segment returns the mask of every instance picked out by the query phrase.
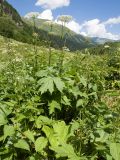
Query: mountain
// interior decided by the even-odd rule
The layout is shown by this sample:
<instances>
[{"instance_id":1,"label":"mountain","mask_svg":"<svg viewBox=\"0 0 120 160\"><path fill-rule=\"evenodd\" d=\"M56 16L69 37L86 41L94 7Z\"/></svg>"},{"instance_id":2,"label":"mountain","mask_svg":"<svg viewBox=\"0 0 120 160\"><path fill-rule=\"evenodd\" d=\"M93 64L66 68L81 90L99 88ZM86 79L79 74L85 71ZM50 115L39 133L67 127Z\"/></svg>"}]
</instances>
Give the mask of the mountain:
<instances>
[{"instance_id":1,"label":"mountain","mask_svg":"<svg viewBox=\"0 0 120 160\"><path fill-rule=\"evenodd\" d=\"M28 25L24 23L17 11L5 0L0 0L0 34L9 38L12 38L19 41L30 43L32 40L32 28L28 26Z\"/></svg>"},{"instance_id":2,"label":"mountain","mask_svg":"<svg viewBox=\"0 0 120 160\"><path fill-rule=\"evenodd\" d=\"M80 50L89 47L94 46L94 44L91 40L90 38L87 38L81 35L79 35L73 32L67 28L65 26L64 31L65 36L62 40L60 35L61 33L61 26L56 24L54 28L54 32L50 33L50 29L46 23L45 25L46 20L37 20L37 21L35 29L31 20L22 19L18 12L5 0L0 0L0 34L14 39L20 41L27 43L33 43L33 34L34 30L37 34L38 36L36 43L36 44L41 45L48 45L48 40L51 41L51 46L55 48L61 48L64 44L64 40L66 43L66 47L70 49L71 51Z\"/></svg>"},{"instance_id":3,"label":"mountain","mask_svg":"<svg viewBox=\"0 0 120 160\"><path fill-rule=\"evenodd\" d=\"M66 46L72 50L73 45L76 49L82 49L88 47L94 46L94 44L91 40L90 38L82 36L83 35L77 34L71 30L66 27L63 27L64 33L63 31L64 37L65 42L66 40ZM35 18L34 22L32 18L23 18L23 21L29 25L34 26L34 23L36 27L41 30L48 32L48 34L49 34L54 37L54 36L61 37L62 27L62 25L58 24L57 23L46 20L40 19ZM52 25L52 29L51 27Z\"/></svg>"},{"instance_id":4,"label":"mountain","mask_svg":"<svg viewBox=\"0 0 120 160\"><path fill-rule=\"evenodd\" d=\"M105 44L107 42L115 42L115 40L113 40L105 38L104 38L95 37L91 38L92 42L96 44Z\"/></svg>"},{"instance_id":5,"label":"mountain","mask_svg":"<svg viewBox=\"0 0 120 160\"><path fill-rule=\"evenodd\" d=\"M16 9L11 6L8 2L4 0L0 0L0 17L9 15L9 17L11 17L15 22L19 24L19 23L23 22L21 20L21 18Z\"/></svg>"}]
</instances>

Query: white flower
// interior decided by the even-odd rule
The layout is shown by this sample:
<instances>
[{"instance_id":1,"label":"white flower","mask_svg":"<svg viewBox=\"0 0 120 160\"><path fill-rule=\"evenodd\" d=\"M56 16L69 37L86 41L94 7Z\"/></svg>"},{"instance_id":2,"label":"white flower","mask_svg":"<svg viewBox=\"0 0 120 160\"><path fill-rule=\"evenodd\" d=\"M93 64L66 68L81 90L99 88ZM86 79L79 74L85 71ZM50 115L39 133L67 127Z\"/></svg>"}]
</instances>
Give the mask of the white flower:
<instances>
[{"instance_id":1,"label":"white flower","mask_svg":"<svg viewBox=\"0 0 120 160\"><path fill-rule=\"evenodd\" d=\"M110 48L110 46L109 45L105 45L104 48Z\"/></svg>"},{"instance_id":2,"label":"white flower","mask_svg":"<svg viewBox=\"0 0 120 160\"><path fill-rule=\"evenodd\" d=\"M43 23L46 24L50 26L56 24L54 21L47 21Z\"/></svg>"},{"instance_id":3,"label":"white flower","mask_svg":"<svg viewBox=\"0 0 120 160\"><path fill-rule=\"evenodd\" d=\"M62 15L58 17L57 20L58 21L59 21L66 23L70 23L68 22L72 21L73 17L72 19L72 16L68 15Z\"/></svg>"},{"instance_id":4,"label":"white flower","mask_svg":"<svg viewBox=\"0 0 120 160\"><path fill-rule=\"evenodd\" d=\"M39 16L39 12L31 12L27 14L23 17L30 19L28 18L37 18Z\"/></svg>"}]
</instances>

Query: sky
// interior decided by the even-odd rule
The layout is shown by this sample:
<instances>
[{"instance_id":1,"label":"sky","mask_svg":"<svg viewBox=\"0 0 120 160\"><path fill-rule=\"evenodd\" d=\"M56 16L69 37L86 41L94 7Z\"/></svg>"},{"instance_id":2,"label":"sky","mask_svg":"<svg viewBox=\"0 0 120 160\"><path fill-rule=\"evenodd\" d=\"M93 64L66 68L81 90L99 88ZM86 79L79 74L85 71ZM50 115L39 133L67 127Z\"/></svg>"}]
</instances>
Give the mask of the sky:
<instances>
[{"instance_id":1,"label":"sky","mask_svg":"<svg viewBox=\"0 0 120 160\"><path fill-rule=\"evenodd\" d=\"M65 25L69 28L79 34L86 35L84 36L97 37L104 38L113 39L117 40L120 39L120 0L6 0L15 7L20 14L21 16L25 16L28 18L34 15L38 18L51 20L57 22L57 17L61 15L69 15L73 17L72 21Z\"/></svg>"}]
</instances>

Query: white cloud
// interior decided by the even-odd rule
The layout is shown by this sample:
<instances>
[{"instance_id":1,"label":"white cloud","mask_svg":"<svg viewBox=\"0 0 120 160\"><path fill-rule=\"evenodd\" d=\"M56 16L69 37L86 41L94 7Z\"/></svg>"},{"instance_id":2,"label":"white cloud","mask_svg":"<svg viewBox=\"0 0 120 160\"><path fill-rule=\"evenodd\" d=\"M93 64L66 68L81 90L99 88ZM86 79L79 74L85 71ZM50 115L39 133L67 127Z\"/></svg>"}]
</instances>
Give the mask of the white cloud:
<instances>
[{"instance_id":1,"label":"white cloud","mask_svg":"<svg viewBox=\"0 0 120 160\"><path fill-rule=\"evenodd\" d=\"M67 27L78 34L80 34L84 36L93 37L105 38L110 39L116 40L120 39L120 35L116 35L111 33L107 31L106 26L105 24L98 19L95 19L87 21L80 25L80 24L73 20L67 24L66 23L66 27ZM57 22L57 20L55 21L59 24L61 24L61 22Z\"/></svg>"},{"instance_id":2,"label":"white cloud","mask_svg":"<svg viewBox=\"0 0 120 160\"><path fill-rule=\"evenodd\" d=\"M118 18L111 18L104 22L102 22L98 19L94 19L92 20L86 21L82 24L77 23L75 20L73 20L66 24L66 28L67 27L71 30L77 33L78 34L80 34L84 36L92 37L107 38L107 39L120 40L120 35L114 34L110 32L107 31L107 27L105 26L110 25L119 24L120 22L120 17L116 17ZM36 16L37 18L44 19L53 20L53 15L51 10L49 9L46 10L41 13L37 12L31 12L24 16L27 18L31 18L29 17ZM59 23L56 19L55 21L57 24L61 24L60 20Z\"/></svg>"},{"instance_id":3,"label":"white cloud","mask_svg":"<svg viewBox=\"0 0 120 160\"><path fill-rule=\"evenodd\" d=\"M39 14L38 18L41 19L53 20L53 15L51 10L49 9L48 9L44 11L40 14Z\"/></svg>"},{"instance_id":4,"label":"white cloud","mask_svg":"<svg viewBox=\"0 0 120 160\"><path fill-rule=\"evenodd\" d=\"M36 12L31 12L25 15L24 17L27 18L32 18L34 16L39 19L53 20L53 15L51 10L50 9L46 9L48 10L44 10L42 13Z\"/></svg>"},{"instance_id":5,"label":"white cloud","mask_svg":"<svg viewBox=\"0 0 120 160\"><path fill-rule=\"evenodd\" d=\"M66 23L66 27L67 27L78 34L80 34L84 36L93 37L105 38L114 40L118 40L120 39L120 35L117 35L107 31L105 23L100 21L99 19L95 19L87 21L80 25L80 24L73 20L67 24ZM62 23L55 21L59 24L60 24Z\"/></svg>"},{"instance_id":6,"label":"white cloud","mask_svg":"<svg viewBox=\"0 0 120 160\"><path fill-rule=\"evenodd\" d=\"M101 21L97 19L93 19L93 20L88 21L83 24L82 23L82 28L86 33L88 36L97 36L95 37L100 36L105 34L103 33L106 33L105 25L99 22Z\"/></svg>"},{"instance_id":7,"label":"white cloud","mask_svg":"<svg viewBox=\"0 0 120 160\"><path fill-rule=\"evenodd\" d=\"M71 30L77 33L78 34L80 34L81 27L80 24L73 20L67 24L66 27L67 27Z\"/></svg>"},{"instance_id":8,"label":"white cloud","mask_svg":"<svg viewBox=\"0 0 120 160\"><path fill-rule=\"evenodd\" d=\"M82 28L81 31L83 31L84 35L86 34L88 36L93 37L97 37L111 39L117 40L120 39L120 36L118 35L113 34L107 31L106 26L104 23L100 22L100 20L98 19L92 19L94 20L86 21L86 22L82 24Z\"/></svg>"},{"instance_id":9,"label":"white cloud","mask_svg":"<svg viewBox=\"0 0 120 160\"><path fill-rule=\"evenodd\" d=\"M104 22L105 25L118 24L120 24L120 16L118 17L111 18Z\"/></svg>"},{"instance_id":10,"label":"white cloud","mask_svg":"<svg viewBox=\"0 0 120 160\"><path fill-rule=\"evenodd\" d=\"M72 20L68 23L66 23L66 27L78 34L80 34L81 26L81 25L74 20ZM57 21L57 19L54 21L58 24L62 25L62 22L61 21ZM69 15L68 14L68 16L69 16ZM59 17L59 16L58 15L58 17Z\"/></svg>"},{"instance_id":11,"label":"white cloud","mask_svg":"<svg viewBox=\"0 0 120 160\"><path fill-rule=\"evenodd\" d=\"M81 35L86 36L87 36L86 32L80 32Z\"/></svg>"},{"instance_id":12,"label":"white cloud","mask_svg":"<svg viewBox=\"0 0 120 160\"><path fill-rule=\"evenodd\" d=\"M51 9L55 9L60 7L69 6L70 2L70 0L37 0L36 4L37 6L41 6L42 8Z\"/></svg>"}]
</instances>

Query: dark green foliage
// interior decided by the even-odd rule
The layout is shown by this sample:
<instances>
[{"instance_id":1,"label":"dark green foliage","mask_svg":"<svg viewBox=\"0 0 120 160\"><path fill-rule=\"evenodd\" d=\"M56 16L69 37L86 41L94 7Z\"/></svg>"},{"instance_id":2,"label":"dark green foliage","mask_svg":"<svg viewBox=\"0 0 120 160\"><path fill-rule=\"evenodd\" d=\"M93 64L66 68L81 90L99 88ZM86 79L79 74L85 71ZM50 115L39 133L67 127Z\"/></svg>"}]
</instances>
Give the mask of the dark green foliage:
<instances>
[{"instance_id":1,"label":"dark green foliage","mask_svg":"<svg viewBox=\"0 0 120 160\"><path fill-rule=\"evenodd\" d=\"M21 18L17 11L16 12L16 8L15 10L6 0L1 0L0 3L0 8L1 12L0 16L2 17L3 16L10 16L15 22L20 24L21 20Z\"/></svg>"},{"instance_id":2,"label":"dark green foliage","mask_svg":"<svg viewBox=\"0 0 120 160\"><path fill-rule=\"evenodd\" d=\"M30 43L32 40L32 29L28 26L25 24L21 25L23 26L18 26L15 22L8 17L0 17L0 34L9 38L11 38L16 39L16 40Z\"/></svg>"}]
</instances>

